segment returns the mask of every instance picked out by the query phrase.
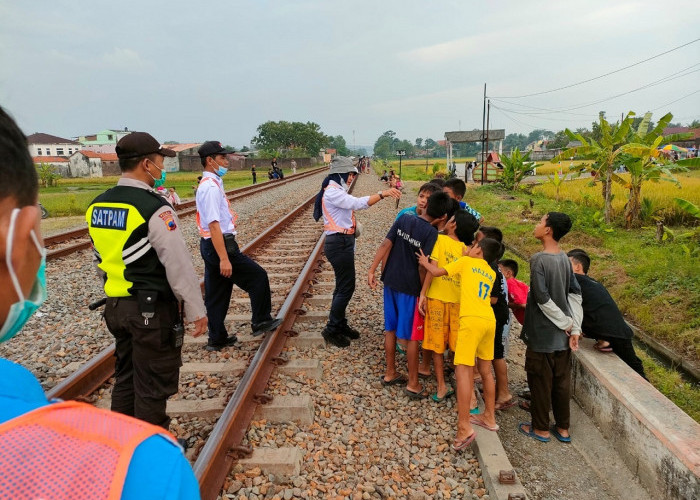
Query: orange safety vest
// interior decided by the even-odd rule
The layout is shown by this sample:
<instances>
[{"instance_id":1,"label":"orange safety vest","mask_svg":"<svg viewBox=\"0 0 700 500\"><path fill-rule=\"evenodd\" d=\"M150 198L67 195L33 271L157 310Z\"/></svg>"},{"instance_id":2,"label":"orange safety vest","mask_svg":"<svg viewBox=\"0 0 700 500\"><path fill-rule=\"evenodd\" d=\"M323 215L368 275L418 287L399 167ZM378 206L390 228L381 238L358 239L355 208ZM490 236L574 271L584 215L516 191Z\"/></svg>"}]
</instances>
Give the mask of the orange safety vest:
<instances>
[{"instance_id":1,"label":"orange safety vest","mask_svg":"<svg viewBox=\"0 0 700 500\"><path fill-rule=\"evenodd\" d=\"M130 461L137 446L153 435L160 434L176 443L175 438L162 428L118 413L97 409L89 404L67 401L44 406L0 424L0 500L32 499L73 500L120 499Z\"/></svg>"},{"instance_id":2,"label":"orange safety vest","mask_svg":"<svg viewBox=\"0 0 700 500\"><path fill-rule=\"evenodd\" d=\"M337 225L331 216L330 213L326 207L325 198L326 197L322 197L322 211L328 223L324 224L324 230L331 231L343 234L355 234L356 222L354 211L353 210L351 214L352 228L343 228ZM329 188L338 189L343 189L335 186L328 185L324 190Z\"/></svg>"},{"instance_id":3,"label":"orange safety vest","mask_svg":"<svg viewBox=\"0 0 700 500\"><path fill-rule=\"evenodd\" d=\"M206 181L210 181L215 183L220 190L226 201L228 205L228 209L232 217L234 228L239 215L231 208L230 201L226 195L222 187L217 184L211 177L203 177L200 182L199 185ZM196 221L200 236L204 238L211 238L211 235L209 231L204 229L201 224L199 211L197 211L196 216Z\"/></svg>"}]
</instances>

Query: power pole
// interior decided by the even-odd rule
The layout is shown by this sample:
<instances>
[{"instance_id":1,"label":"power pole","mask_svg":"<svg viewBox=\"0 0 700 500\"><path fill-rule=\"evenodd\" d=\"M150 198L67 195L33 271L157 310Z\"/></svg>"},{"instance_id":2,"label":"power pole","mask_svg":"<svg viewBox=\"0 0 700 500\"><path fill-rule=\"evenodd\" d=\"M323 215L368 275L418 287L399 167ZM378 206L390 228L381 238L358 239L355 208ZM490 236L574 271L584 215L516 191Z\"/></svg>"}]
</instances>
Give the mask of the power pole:
<instances>
[{"instance_id":1,"label":"power pole","mask_svg":"<svg viewBox=\"0 0 700 500\"><path fill-rule=\"evenodd\" d=\"M485 144L484 140L486 136L486 82L484 85L483 111L482 120L482 146L481 150L482 156L482 167L481 184L484 185L485 163Z\"/></svg>"}]
</instances>

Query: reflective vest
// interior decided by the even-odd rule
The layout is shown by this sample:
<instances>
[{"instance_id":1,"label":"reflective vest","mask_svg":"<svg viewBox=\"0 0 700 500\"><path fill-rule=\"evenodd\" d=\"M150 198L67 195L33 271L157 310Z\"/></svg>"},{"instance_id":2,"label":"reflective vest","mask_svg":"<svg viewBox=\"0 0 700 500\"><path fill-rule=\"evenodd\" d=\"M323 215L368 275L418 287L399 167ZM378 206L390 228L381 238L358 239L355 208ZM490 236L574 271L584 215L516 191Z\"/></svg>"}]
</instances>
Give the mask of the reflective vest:
<instances>
[{"instance_id":1,"label":"reflective vest","mask_svg":"<svg viewBox=\"0 0 700 500\"><path fill-rule=\"evenodd\" d=\"M171 207L164 198L149 190L127 186L115 186L93 200L86 213L86 220L99 267L106 275L104 286L105 294L109 297L123 297L136 295L139 290L157 291L160 299L167 300L175 298L167 280L165 269L151 245L148 236L148 222L155 212L164 206Z\"/></svg>"},{"instance_id":2,"label":"reflective vest","mask_svg":"<svg viewBox=\"0 0 700 500\"><path fill-rule=\"evenodd\" d=\"M322 210L325 218L327 222L324 226L324 230L329 231L335 232L343 234L355 234L356 222L354 211L351 212L352 228L343 228L337 225L331 216L326 206L325 197L322 197ZM330 189L342 189L342 188L334 186L329 185L323 190Z\"/></svg>"},{"instance_id":3,"label":"reflective vest","mask_svg":"<svg viewBox=\"0 0 700 500\"><path fill-rule=\"evenodd\" d=\"M203 177L200 182L199 185L206 181L210 181L216 184L227 203L229 212L231 215L234 226L235 227L238 218L238 214L231 209L231 204L223 189L213 178L209 177ZM200 215L199 211L197 211L196 216L196 221L200 236L204 238L211 238L211 235L209 231L204 229L201 224Z\"/></svg>"},{"instance_id":4,"label":"reflective vest","mask_svg":"<svg viewBox=\"0 0 700 500\"><path fill-rule=\"evenodd\" d=\"M95 408L90 405L73 401L68 401L44 406L0 424L0 500L32 499L71 500L120 499L130 461L137 446L150 437L159 433L176 444L175 438L160 427L121 414Z\"/></svg>"}]
</instances>

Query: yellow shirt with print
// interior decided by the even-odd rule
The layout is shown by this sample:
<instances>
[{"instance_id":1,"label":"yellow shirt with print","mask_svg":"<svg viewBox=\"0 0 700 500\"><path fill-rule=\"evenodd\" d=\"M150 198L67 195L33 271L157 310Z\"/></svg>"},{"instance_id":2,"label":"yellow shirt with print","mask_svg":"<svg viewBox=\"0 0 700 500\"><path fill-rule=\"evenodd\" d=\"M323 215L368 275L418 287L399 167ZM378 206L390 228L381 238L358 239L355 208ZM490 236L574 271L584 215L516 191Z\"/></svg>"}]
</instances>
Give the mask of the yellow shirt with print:
<instances>
[{"instance_id":1,"label":"yellow shirt with print","mask_svg":"<svg viewBox=\"0 0 700 500\"><path fill-rule=\"evenodd\" d=\"M443 234L439 234L430 256L437 266L442 268L462 257L465 245L460 241ZM460 303L460 279L459 275L451 276L446 276L434 277L426 294L428 298L440 300L445 303Z\"/></svg>"},{"instance_id":2,"label":"yellow shirt with print","mask_svg":"<svg viewBox=\"0 0 700 500\"><path fill-rule=\"evenodd\" d=\"M460 275L460 317L479 317L496 321L490 301L490 295L495 279L495 273L485 260L464 256L444 267L450 277Z\"/></svg>"}]
</instances>

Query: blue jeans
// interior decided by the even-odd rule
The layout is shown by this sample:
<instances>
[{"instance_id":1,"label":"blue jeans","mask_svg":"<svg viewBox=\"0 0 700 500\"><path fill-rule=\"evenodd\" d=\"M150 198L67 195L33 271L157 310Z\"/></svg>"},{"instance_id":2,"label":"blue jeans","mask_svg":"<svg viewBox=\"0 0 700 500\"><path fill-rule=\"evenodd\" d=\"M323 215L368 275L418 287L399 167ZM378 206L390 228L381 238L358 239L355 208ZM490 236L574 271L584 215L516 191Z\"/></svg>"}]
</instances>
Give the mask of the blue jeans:
<instances>
[{"instance_id":1,"label":"blue jeans","mask_svg":"<svg viewBox=\"0 0 700 500\"><path fill-rule=\"evenodd\" d=\"M333 294L328 324L329 328L333 330L342 329L347 323L345 316L346 308L352 297L355 289L355 265L354 258L355 236L335 233L326 236L324 244L324 253L334 269L336 285Z\"/></svg>"}]
</instances>

